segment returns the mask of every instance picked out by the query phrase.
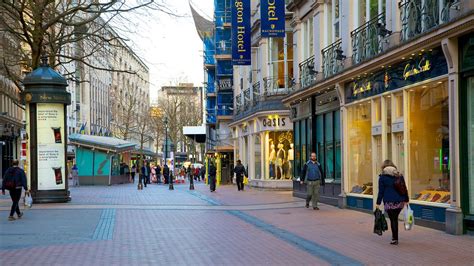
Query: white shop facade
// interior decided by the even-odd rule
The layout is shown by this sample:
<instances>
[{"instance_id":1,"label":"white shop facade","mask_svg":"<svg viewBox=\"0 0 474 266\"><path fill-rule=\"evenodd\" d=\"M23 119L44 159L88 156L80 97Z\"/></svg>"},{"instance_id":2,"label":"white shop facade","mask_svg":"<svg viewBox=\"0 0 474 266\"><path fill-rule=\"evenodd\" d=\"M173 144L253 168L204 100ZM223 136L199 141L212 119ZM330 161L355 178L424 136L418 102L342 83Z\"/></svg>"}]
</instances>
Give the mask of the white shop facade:
<instances>
[{"instance_id":1,"label":"white shop facade","mask_svg":"<svg viewBox=\"0 0 474 266\"><path fill-rule=\"evenodd\" d=\"M276 111L260 112L239 121L232 123L234 142L234 158L235 162L240 159L247 170L249 177L249 186L276 189L292 189L292 185L294 162L293 125L289 117L289 111L284 111Z\"/></svg>"}]
</instances>

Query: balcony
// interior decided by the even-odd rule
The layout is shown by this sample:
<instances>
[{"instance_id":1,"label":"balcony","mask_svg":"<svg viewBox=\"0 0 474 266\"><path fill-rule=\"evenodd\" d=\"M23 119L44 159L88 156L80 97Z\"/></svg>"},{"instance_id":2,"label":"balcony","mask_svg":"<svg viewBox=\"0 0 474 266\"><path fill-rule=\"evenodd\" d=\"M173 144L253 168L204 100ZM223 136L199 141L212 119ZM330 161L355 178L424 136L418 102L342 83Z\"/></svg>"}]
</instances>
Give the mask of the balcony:
<instances>
[{"instance_id":1,"label":"balcony","mask_svg":"<svg viewBox=\"0 0 474 266\"><path fill-rule=\"evenodd\" d=\"M448 22L461 14L460 6L462 1L456 0L406 0L399 3L401 22L401 29L400 38L402 42L407 41L433 29L442 24Z\"/></svg>"},{"instance_id":2,"label":"balcony","mask_svg":"<svg viewBox=\"0 0 474 266\"><path fill-rule=\"evenodd\" d=\"M324 79L328 78L342 71L343 70L344 60L347 56L343 55L342 45L342 41L341 39L321 50L322 56L322 71Z\"/></svg>"},{"instance_id":3,"label":"balcony","mask_svg":"<svg viewBox=\"0 0 474 266\"><path fill-rule=\"evenodd\" d=\"M243 107L242 98L243 100L242 93L241 95L237 95L235 98L235 110L234 114L237 114L243 111Z\"/></svg>"},{"instance_id":4,"label":"balcony","mask_svg":"<svg viewBox=\"0 0 474 266\"><path fill-rule=\"evenodd\" d=\"M283 87L284 83L290 85L295 81L291 78L283 78L269 77L263 79L263 87L260 82L253 83L252 89L248 88L242 92L240 100L242 106L237 109L234 115L234 120L238 120L259 111L277 110L286 109L286 108L281 102L281 98L289 94L292 90L292 86L287 87Z\"/></svg>"},{"instance_id":5,"label":"balcony","mask_svg":"<svg viewBox=\"0 0 474 266\"><path fill-rule=\"evenodd\" d=\"M314 55L299 64L300 76L300 81L301 87L302 89L307 88L315 84L316 82L316 74L318 73L315 69L315 59Z\"/></svg>"},{"instance_id":6,"label":"balcony","mask_svg":"<svg viewBox=\"0 0 474 266\"><path fill-rule=\"evenodd\" d=\"M215 94L216 90L215 92L215 88L214 83L208 83L206 84L205 85L205 90L206 94ZM207 95L208 97L211 95Z\"/></svg>"},{"instance_id":7,"label":"balcony","mask_svg":"<svg viewBox=\"0 0 474 266\"><path fill-rule=\"evenodd\" d=\"M391 35L391 31L388 31L385 26L385 15L386 14L382 13L377 16L351 32L353 54L352 52L352 59L353 65L363 62L372 58L383 52L384 47L383 43L385 42L387 36Z\"/></svg>"}]
</instances>

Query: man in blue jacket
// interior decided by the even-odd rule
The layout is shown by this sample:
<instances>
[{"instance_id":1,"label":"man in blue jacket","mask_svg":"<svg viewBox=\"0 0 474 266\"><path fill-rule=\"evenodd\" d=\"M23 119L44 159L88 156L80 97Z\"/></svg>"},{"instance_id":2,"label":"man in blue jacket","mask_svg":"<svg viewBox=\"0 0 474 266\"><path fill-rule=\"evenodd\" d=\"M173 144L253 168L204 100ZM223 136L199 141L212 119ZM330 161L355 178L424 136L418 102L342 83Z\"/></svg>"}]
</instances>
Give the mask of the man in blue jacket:
<instances>
[{"instance_id":1,"label":"man in blue jacket","mask_svg":"<svg viewBox=\"0 0 474 266\"><path fill-rule=\"evenodd\" d=\"M324 179L323 172L320 164L316 159L316 153L312 151L311 155L311 159L307 162L305 164L302 171L301 178L301 183L306 182L307 193L306 204L306 208L309 208L309 203L312 199L312 205L314 210L320 210L317 206L319 199L319 190L320 186L325 184Z\"/></svg>"},{"instance_id":2,"label":"man in blue jacket","mask_svg":"<svg viewBox=\"0 0 474 266\"><path fill-rule=\"evenodd\" d=\"M9 193L12 201L12 205L9 218L8 216L8 221L14 221L15 219L14 217L15 211L19 220L23 215L19 208L19 202L21 198L22 188L24 188L26 193L28 191L27 186L27 180L25 172L19 166L19 160L14 160L11 167L7 169L4 175L2 185L2 194L5 195L5 190L9 190Z\"/></svg>"}]
</instances>

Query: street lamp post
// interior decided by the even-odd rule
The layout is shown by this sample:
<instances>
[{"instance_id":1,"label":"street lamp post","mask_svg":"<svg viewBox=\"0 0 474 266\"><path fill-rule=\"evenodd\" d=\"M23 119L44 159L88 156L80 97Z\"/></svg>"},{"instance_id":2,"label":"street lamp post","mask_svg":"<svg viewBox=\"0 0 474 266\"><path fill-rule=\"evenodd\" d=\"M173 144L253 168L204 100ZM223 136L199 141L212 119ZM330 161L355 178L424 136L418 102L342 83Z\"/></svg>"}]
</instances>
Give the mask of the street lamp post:
<instances>
[{"instance_id":1,"label":"street lamp post","mask_svg":"<svg viewBox=\"0 0 474 266\"><path fill-rule=\"evenodd\" d=\"M164 156L165 164L167 164L168 148L168 120L166 116L164 120L165 128L165 154ZM170 168L168 180L169 186L169 190L174 190L173 181L172 171Z\"/></svg>"}]
</instances>

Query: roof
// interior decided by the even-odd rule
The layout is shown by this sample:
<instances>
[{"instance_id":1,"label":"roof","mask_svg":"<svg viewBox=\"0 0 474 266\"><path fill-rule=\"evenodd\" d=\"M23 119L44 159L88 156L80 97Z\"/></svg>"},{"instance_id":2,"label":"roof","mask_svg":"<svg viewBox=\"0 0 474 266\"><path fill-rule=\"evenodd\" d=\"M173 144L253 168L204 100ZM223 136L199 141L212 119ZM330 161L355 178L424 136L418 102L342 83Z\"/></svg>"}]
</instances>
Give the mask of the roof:
<instances>
[{"instance_id":1,"label":"roof","mask_svg":"<svg viewBox=\"0 0 474 266\"><path fill-rule=\"evenodd\" d=\"M189 4L198 35L199 35L202 40L207 36L211 35L213 31L214 26L213 22L205 18L197 12L190 2Z\"/></svg>"},{"instance_id":2,"label":"roof","mask_svg":"<svg viewBox=\"0 0 474 266\"><path fill-rule=\"evenodd\" d=\"M41 59L42 61L39 67L25 77L23 83L25 86L30 85L57 85L66 87L68 84L66 80L62 75L55 71L49 66L47 61L47 57L43 56Z\"/></svg>"},{"instance_id":3,"label":"roof","mask_svg":"<svg viewBox=\"0 0 474 266\"><path fill-rule=\"evenodd\" d=\"M157 153L148 148L139 149L139 148L132 152L135 154L141 154L152 157L159 157Z\"/></svg>"},{"instance_id":4,"label":"roof","mask_svg":"<svg viewBox=\"0 0 474 266\"><path fill-rule=\"evenodd\" d=\"M192 139L199 143L205 143L206 139L206 128L203 124L202 126L187 126L183 127L183 135Z\"/></svg>"},{"instance_id":5,"label":"roof","mask_svg":"<svg viewBox=\"0 0 474 266\"><path fill-rule=\"evenodd\" d=\"M71 134L69 138L70 143L79 146L83 146L96 149L115 152L123 152L128 151L135 150L137 144L120 139L112 137L99 136L76 134Z\"/></svg>"}]
</instances>

